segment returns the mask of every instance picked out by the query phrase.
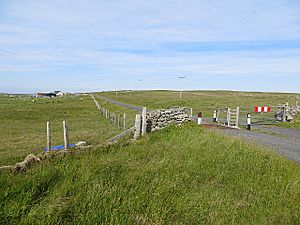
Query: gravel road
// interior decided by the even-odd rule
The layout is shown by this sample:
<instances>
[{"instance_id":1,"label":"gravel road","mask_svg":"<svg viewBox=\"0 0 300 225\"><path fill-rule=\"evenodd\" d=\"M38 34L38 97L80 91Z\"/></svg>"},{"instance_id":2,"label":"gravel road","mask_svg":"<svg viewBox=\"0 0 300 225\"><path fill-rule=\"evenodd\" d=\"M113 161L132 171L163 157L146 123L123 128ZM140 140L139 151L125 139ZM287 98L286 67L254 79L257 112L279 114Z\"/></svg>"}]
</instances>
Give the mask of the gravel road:
<instances>
[{"instance_id":1,"label":"gravel road","mask_svg":"<svg viewBox=\"0 0 300 225\"><path fill-rule=\"evenodd\" d=\"M135 106L125 103L114 100L98 95L96 96L100 98L101 98L101 99L111 103L114 104L121 106L125 108L137 111L140 111L138 112L142 111L142 107Z\"/></svg>"},{"instance_id":2,"label":"gravel road","mask_svg":"<svg viewBox=\"0 0 300 225\"><path fill-rule=\"evenodd\" d=\"M284 128L273 126L255 126L251 131L243 130L227 129L223 129L219 131L227 135L232 135L244 138L269 147L275 150L280 154L287 158L300 163L300 130Z\"/></svg>"}]
</instances>

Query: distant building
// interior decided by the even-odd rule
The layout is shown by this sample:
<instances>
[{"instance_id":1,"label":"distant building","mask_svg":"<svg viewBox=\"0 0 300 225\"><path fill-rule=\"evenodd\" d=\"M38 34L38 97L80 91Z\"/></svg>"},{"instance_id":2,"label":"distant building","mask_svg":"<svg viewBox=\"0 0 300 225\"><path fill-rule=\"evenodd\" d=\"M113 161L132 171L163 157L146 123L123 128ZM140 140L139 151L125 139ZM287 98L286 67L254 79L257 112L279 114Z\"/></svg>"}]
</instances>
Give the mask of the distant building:
<instances>
[{"instance_id":1,"label":"distant building","mask_svg":"<svg viewBox=\"0 0 300 225\"><path fill-rule=\"evenodd\" d=\"M64 94L60 91L54 91L53 93L57 96L63 96Z\"/></svg>"},{"instance_id":2,"label":"distant building","mask_svg":"<svg viewBox=\"0 0 300 225\"><path fill-rule=\"evenodd\" d=\"M37 98L54 97L63 96L63 93L60 91L53 91L55 92L45 93L36 93L35 96Z\"/></svg>"}]
</instances>

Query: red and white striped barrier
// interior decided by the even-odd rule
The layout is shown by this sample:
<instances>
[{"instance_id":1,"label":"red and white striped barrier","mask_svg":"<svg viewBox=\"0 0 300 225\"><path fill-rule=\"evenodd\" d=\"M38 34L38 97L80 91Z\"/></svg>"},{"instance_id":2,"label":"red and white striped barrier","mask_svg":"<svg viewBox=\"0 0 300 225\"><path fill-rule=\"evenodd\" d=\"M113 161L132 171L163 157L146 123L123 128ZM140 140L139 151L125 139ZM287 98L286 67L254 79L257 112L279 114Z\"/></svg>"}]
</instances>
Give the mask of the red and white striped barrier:
<instances>
[{"instance_id":1,"label":"red and white striped barrier","mask_svg":"<svg viewBox=\"0 0 300 225\"><path fill-rule=\"evenodd\" d=\"M271 107L261 107L255 106L254 108L254 112L271 112Z\"/></svg>"}]
</instances>

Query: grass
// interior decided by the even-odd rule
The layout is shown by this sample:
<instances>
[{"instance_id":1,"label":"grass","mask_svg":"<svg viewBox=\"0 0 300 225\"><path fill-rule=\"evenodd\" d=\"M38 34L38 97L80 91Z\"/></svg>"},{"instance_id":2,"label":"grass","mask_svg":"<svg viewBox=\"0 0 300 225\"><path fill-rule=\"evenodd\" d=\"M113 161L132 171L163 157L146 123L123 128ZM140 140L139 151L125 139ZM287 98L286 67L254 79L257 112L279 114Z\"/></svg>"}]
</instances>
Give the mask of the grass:
<instances>
[{"instance_id":1,"label":"grass","mask_svg":"<svg viewBox=\"0 0 300 225\"><path fill-rule=\"evenodd\" d=\"M245 143L241 140L222 136L212 131L204 130L192 124L188 124L181 127L171 127L164 130L152 133L132 144L124 142L112 146L97 148L87 152L70 155L65 159L56 158L41 164L37 164L25 173L12 176L8 174L0 174L0 221L4 224L300 224L300 166L260 147Z\"/></svg>"},{"instance_id":2,"label":"grass","mask_svg":"<svg viewBox=\"0 0 300 225\"><path fill-rule=\"evenodd\" d=\"M298 129L300 130L300 114L298 114L294 119L292 122L288 123L282 123L278 125L285 128L289 128Z\"/></svg>"},{"instance_id":3,"label":"grass","mask_svg":"<svg viewBox=\"0 0 300 225\"><path fill-rule=\"evenodd\" d=\"M191 124L180 127L172 127L147 135L134 143L123 141L112 146L95 147L85 152L78 152L63 159L59 157L32 166L27 172L15 175L4 173L0 174L0 224L300 224L300 169L299 165L284 158L273 152L237 139L222 136L218 133L200 128ZM62 144L62 120L67 120L69 124L71 143L84 140L93 145L101 144L120 131L99 113L92 99L88 96L69 96L51 99L33 99L25 95L12 97L0 95L0 120L1 124L0 165L11 164L19 161L30 153L40 153L46 144L45 129L46 121L52 121L53 145ZM300 95L294 94L256 93L218 91L200 91L184 92L180 101L178 92L164 91L139 91L137 92L119 92L117 100L152 109L179 106L193 107L194 112L203 111L205 115L210 115L215 108L222 107L265 105L274 105L288 101L291 105ZM120 114L127 113L128 127L133 123L136 112L108 103L95 96L101 106ZM299 128L299 117L292 123L279 125ZM115 92L106 92L98 94L115 100Z\"/></svg>"},{"instance_id":4,"label":"grass","mask_svg":"<svg viewBox=\"0 0 300 225\"><path fill-rule=\"evenodd\" d=\"M62 120L68 121L70 143L75 143L82 140L86 141L90 144L100 144L106 141L111 137L119 132L117 128L110 125L110 122L103 117L98 111L92 99L88 96L68 96L61 98L34 99L26 96L17 96L14 98L9 98L0 94L0 133L1 137L0 152L0 165L12 164L22 160L28 153L40 153L46 145L46 122L49 121L51 122L53 145L59 145L63 144Z\"/></svg>"},{"instance_id":5,"label":"grass","mask_svg":"<svg viewBox=\"0 0 300 225\"><path fill-rule=\"evenodd\" d=\"M238 107L249 107L251 108L256 105L261 106L273 106L282 103L288 102L293 105L300 97L300 94L269 93L222 91L189 91L183 92L182 99L179 99L179 92L173 91L131 91L133 92L124 91L122 92L118 92L118 100L140 106L143 106L154 109L159 108L163 108L175 106L183 106L192 107L195 111L202 111L206 113L212 114L212 110L218 108L229 107L233 108ZM115 92L102 92L98 94L114 99L115 99Z\"/></svg>"}]
</instances>

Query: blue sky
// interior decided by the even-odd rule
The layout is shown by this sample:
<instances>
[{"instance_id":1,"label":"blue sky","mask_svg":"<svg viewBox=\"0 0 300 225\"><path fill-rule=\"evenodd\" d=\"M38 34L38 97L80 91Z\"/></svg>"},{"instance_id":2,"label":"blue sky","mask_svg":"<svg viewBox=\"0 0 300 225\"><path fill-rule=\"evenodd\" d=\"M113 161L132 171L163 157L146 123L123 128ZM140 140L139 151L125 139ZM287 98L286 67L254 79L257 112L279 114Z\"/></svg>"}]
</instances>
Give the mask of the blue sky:
<instances>
[{"instance_id":1,"label":"blue sky","mask_svg":"<svg viewBox=\"0 0 300 225\"><path fill-rule=\"evenodd\" d=\"M300 2L296 0L247 0L206 0L151 0L147 1L131 0L79 0L0 0L0 92L8 92L29 93L41 91L61 90L74 92L81 91L94 91L124 89L223 89L251 91L267 91L300 92ZM185 79L181 80L176 77L186 75Z\"/></svg>"}]
</instances>

